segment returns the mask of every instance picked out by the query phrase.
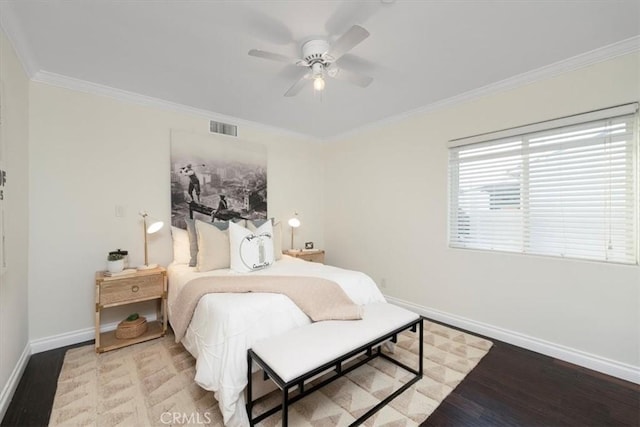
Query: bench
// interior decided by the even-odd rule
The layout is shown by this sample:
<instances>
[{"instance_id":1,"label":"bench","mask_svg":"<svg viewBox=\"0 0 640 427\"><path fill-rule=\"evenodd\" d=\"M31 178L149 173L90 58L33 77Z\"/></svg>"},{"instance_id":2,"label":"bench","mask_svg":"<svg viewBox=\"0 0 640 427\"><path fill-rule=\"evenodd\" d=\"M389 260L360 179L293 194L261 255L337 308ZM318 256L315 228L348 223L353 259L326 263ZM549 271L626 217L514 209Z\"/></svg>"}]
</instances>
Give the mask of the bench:
<instances>
[{"instance_id":1,"label":"bench","mask_svg":"<svg viewBox=\"0 0 640 427\"><path fill-rule=\"evenodd\" d=\"M255 343L247 353L248 369L247 402L246 407L251 426L281 410L282 410L282 426L286 427L288 423L288 407L292 404L321 387L377 357L381 357L414 374L414 377L355 421L352 425L360 424L416 382L422 378L423 366L423 324L420 316L406 309L386 303L375 303L364 306L364 314L362 320L316 322ZM282 392L282 403L254 417L253 413L252 376L252 365L255 362ZM412 368L382 352L381 345L388 340L395 342L399 333L408 330L417 331L419 328L419 354L418 369ZM360 355L365 356L355 362L348 363ZM321 379L312 384L308 383L322 375ZM298 392L290 396L290 392L297 388Z\"/></svg>"}]
</instances>

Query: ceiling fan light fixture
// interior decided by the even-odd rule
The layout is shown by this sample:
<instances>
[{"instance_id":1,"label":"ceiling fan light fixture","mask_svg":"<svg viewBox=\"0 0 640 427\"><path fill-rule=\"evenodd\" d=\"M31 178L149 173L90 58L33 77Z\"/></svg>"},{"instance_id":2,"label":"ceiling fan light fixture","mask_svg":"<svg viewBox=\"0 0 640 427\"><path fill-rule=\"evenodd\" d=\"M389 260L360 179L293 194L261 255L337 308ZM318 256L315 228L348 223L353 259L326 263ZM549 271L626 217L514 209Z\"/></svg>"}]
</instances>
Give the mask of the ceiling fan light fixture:
<instances>
[{"instance_id":1,"label":"ceiling fan light fixture","mask_svg":"<svg viewBox=\"0 0 640 427\"><path fill-rule=\"evenodd\" d=\"M302 46L302 58L297 59L276 53L253 49L248 52L250 56L262 58L307 68L307 72L303 75L284 93L285 98L297 95L311 79L315 93L324 90L326 85L325 76L343 80L361 87L367 87L371 82L373 78L351 71L345 70L334 63L364 40L370 35L368 31L359 25L353 25L350 29L331 44L322 39L312 39L305 42Z\"/></svg>"},{"instance_id":2,"label":"ceiling fan light fixture","mask_svg":"<svg viewBox=\"0 0 640 427\"><path fill-rule=\"evenodd\" d=\"M314 77L314 79L313 86L315 91L320 91L324 90L325 86L325 81L322 76L323 75L318 75L320 76Z\"/></svg>"},{"instance_id":3,"label":"ceiling fan light fixture","mask_svg":"<svg viewBox=\"0 0 640 427\"><path fill-rule=\"evenodd\" d=\"M319 62L317 62L312 65L312 69L313 85L315 91L320 91L324 90L325 86L324 73L324 66Z\"/></svg>"}]
</instances>

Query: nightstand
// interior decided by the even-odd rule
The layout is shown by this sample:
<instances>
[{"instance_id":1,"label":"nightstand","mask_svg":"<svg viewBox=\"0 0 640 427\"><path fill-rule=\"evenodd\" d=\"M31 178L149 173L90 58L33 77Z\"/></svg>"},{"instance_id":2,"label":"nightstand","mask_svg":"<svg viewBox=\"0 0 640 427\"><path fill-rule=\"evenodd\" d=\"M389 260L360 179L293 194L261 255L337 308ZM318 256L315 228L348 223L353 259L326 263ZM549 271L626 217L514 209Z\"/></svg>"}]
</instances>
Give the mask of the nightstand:
<instances>
[{"instance_id":1,"label":"nightstand","mask_svg":"<svg viewBox=\"0 0 640 427\"><path fill-rule=\"evenodd\" d=\"M102 271L96 273L95 280L95 349L97 353L101 353L163 336L165 335L167 328L167 277L165 268L159 267L151 270L140 270L130 275L106 277ZM104 309L157 299L157 320L148 322L148 327L146 332L140 336L128 339L117 339L114 331L100 333L101 319L101 313Z\"/></svg>"},{"instance_id":2,"label":"nightstand","mask_svg":"<svg viewBox=\"0 0 640 427\"><path fill-rule=\"evenodd\" d=\"M287 250L283 252L287 255L305 260L306 261L321 263L324 263L325 254L325 250Z\"/></svg>"}]
</instances>

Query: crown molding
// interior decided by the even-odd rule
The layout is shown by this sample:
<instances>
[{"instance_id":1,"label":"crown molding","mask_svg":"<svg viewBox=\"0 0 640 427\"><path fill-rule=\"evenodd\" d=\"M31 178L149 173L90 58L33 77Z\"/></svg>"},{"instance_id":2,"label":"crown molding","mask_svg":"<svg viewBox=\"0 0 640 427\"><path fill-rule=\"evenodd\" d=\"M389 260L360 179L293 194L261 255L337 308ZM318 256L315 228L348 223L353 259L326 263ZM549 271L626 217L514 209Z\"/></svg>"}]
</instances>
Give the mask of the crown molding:
<instances>
[{"instance_id":1,"label":"crown molding","mask_svg":"<svg viewBox=\"0 0 640 427\"><path fill-rule=\"evenodd\" d=\"M6 36L13 48L28 78L32 78L39 69L38 63L33 55L23 31L16 18L10 2L0 1L0 27Z\"/></svg>"},{"instance_id":2,"label":"crown molding","mask_svg":"<svg viewBox=\"0 0 640 427\"><path fill-rule=\"evenodd\" d=\"M278 127L225 115L211 111L197 108L136 93L71 77L45 71L38 71L31 79L32 81L81 92L110 98L125 102L184 114L237 125L239 129L239 138L242 126L250 127L256 130L272 132L306 140L310 142L319 142L318 138L309 135Z\"/></svg>"},{"instance_id":3,"label":"crown molding","mask_svg":"<svg viewBox=\"0 0 640 427\"><path fill-rule=\"evenodd\" d=\"M326 143L350 137L363 132L375 130L385 126L400 122L418 115L449 107L486 96L491 95L550 78L572 71L622 56L640 51L640 36L635 36L630 38L533 70L448 98L431 103L409 111L373 122L337 135L323 139Z\"/></svg>"}]
</instances>

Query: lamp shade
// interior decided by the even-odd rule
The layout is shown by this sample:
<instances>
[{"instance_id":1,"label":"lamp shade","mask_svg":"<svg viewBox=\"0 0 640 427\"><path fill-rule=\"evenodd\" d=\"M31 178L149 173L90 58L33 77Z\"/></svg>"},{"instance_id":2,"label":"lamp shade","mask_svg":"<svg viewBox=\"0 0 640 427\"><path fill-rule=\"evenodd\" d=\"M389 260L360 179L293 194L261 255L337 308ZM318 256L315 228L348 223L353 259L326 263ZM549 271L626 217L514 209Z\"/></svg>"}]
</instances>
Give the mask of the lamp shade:
<instances>
[{"instance_id":1,"label":"lamp shade","mask_svg":"<svg viewBox=\"0 0 640 427\"><path fill-rule=\"evenodd\" d=\"M163 222L158 220L154 220L150 218L147 218L147 226L146 230L147 234L152 234L158 231L162 228L164 224Z\"/></svg>"},{"instance_id":2,"label":"lamp shade","mask_svg":"<svg viewBox=\"0 0 640 427\"><path fill-rule=\"evenodd\" d=\"M300 220L296 217L292 217L292 218L288 220L288 225L294 228L298 228L301 224Z\"/></svg>"}]
</instances>

